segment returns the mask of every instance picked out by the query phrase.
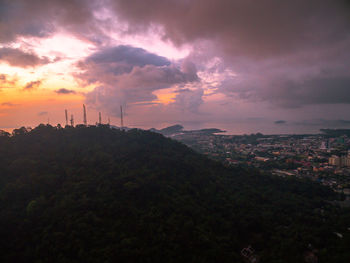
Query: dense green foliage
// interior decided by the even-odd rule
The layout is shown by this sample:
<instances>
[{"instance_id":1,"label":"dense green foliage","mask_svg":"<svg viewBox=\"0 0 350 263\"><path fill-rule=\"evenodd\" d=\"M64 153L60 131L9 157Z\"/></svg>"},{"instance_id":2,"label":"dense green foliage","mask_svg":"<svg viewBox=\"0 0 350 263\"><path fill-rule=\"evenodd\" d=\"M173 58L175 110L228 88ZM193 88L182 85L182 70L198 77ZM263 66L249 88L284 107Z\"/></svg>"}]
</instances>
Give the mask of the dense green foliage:
<instances>
[{"instance_id":1,"label":"dense green foliage","mask_svg":"<svg viewBox=\"0 0 350 263\"><path fill-rule=\"evenodd\" d=\"M0 262L245 262L239 251L251 244L262 262L304 262L305 253L312 251L319 258L319 262L350 262L350 230L350 219L349 212L333 206L327 201L337 197L328 189L311 182L277 178L237 169L229 169L195 152L182 144L155 133L137 130L123 131L111 129L107 126L95 127L60 128L42 125L28 132L24 129L15 130L13 137L5 133L0 133ZM333 232L340 232L344 237L339 237Z\"/></svg>"}]
</instances>

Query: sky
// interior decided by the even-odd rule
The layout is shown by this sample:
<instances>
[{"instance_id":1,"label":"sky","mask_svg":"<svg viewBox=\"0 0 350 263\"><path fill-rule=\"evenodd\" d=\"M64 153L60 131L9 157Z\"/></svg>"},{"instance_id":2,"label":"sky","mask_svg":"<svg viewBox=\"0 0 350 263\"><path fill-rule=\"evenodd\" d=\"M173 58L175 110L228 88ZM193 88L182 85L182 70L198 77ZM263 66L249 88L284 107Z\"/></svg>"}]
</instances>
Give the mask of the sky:
<instances>
[{"instance_id":1,"label":"sky","mask_svg":"<svg viewBox=\"0 0 350 263\"><path fill-rule=\"evenodd\" d=\"M175 124L181 124L187 129L210 128L214 127L226 130L229 134L262 133L316 133L321 128L350 128L350 0L297 0L291 1L269 0L91 0L0 0L0 129L8 130L24 126L34 127L41 123L65 124L65 110L74 115L75 123L83 123L82 104L86 105L89 125L98 121L98 112L102 112L102 121L111 120L111 124L120 126L120 105L124 110L124 124L129 127L148 128L162 128Z\"/></svg>"}]
</instances>

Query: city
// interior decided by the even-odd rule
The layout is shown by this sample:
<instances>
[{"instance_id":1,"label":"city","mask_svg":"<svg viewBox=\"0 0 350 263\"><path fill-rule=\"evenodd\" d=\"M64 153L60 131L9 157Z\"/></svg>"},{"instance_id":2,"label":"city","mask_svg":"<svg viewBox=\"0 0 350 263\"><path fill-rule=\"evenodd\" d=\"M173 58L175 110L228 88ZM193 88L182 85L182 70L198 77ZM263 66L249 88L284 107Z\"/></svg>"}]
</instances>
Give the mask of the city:
<instances>
[{"instance_id":1,"label":"city","mask_svg":"<svg viewBox=\"0 0 350 263\"><path fill-rule=\"evenodd\" d=\"M347 200L350 200L350 139L347 135L329 134L303 135L264 135L260 133L248 135L223 135L220 133L211 133L210 130L200 130L196 131L179 131L166 135L172 138L178 140L197 151L206 155L213 159L221 161L230 166L235 166L258 169L264 173L270 173L284 177L293 176L303 178L308 178L330 187L336 192L343 193Z\"/></svg>"}]
</instances>

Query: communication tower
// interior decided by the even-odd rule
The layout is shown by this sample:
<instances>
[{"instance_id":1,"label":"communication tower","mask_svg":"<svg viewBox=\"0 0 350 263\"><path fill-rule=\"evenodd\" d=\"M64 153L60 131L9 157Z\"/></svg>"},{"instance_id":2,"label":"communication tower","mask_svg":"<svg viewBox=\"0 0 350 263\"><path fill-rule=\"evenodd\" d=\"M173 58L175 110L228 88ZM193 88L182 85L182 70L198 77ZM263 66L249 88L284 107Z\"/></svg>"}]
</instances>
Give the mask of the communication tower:
<instances>
[{"instance_id":1,"label":"communication tower","mask_svg":"<svg viewBox=\"0 0 350 263\"><path fill-rule=\"evenodd\" d=\"M74 127L74 117L72 113L70 121L72 127Z\"/></svg>"},{"instance_id":2,"label":"communication tower","mask_svg":"<svg viewBox=\"0 0 350 263\"><path fill-rule=\"evenodd\" d=\"M123 113L122 106L120 106L121 122L121 128L122 130L124 126L123 119Z\"/></svg>"},{"instance_id":3,"label":"communication tower","mask_svg":"<svg viewBox=\"0 0 350 263\"><path fill-rule=\"evenodd\" d=\"M83 121L85 126L87 126L87 122L86 109L85 105L83 103L83 119L84 117Z\"/></svg>"},{"instance_id":4,"label":"communication tower","mask_svg":"<svg viewBox=\"0 0 350 263\"><path fill-rule=\"evenodd\" d=\"M68 126L68 112L66 108L65 110L65 114L66 122L66 126Z\"/></svg>"}]
</instances>

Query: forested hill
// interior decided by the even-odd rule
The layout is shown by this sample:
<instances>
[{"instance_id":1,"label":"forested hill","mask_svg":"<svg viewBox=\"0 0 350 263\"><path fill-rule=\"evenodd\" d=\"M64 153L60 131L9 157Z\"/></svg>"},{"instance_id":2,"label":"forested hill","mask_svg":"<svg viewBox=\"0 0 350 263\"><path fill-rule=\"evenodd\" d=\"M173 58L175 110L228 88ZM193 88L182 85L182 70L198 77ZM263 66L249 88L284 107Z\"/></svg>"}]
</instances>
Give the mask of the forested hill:
<instances>
[{"instance_id":1,"label":"forested hill","mask_svg":"<svg viewBox=\"0 0 350 263\"><path fill-rule=\"evenodd\" d=\"M314 262L308 260L318 258L319 262L350 262L349 212L331 205L327 200L333 200L337 196L328 189L310 182L276 178L242 170L229 169L196 153L184 145L155 133L140 130L120 131L107 126L91 127L63 128L42 125L30 131L23 129L15 130L13 136L0 132L0 262L202 262L246 262L241 254L242 248L251 245L261 262Z\"/></svg>"}]
</instances>

